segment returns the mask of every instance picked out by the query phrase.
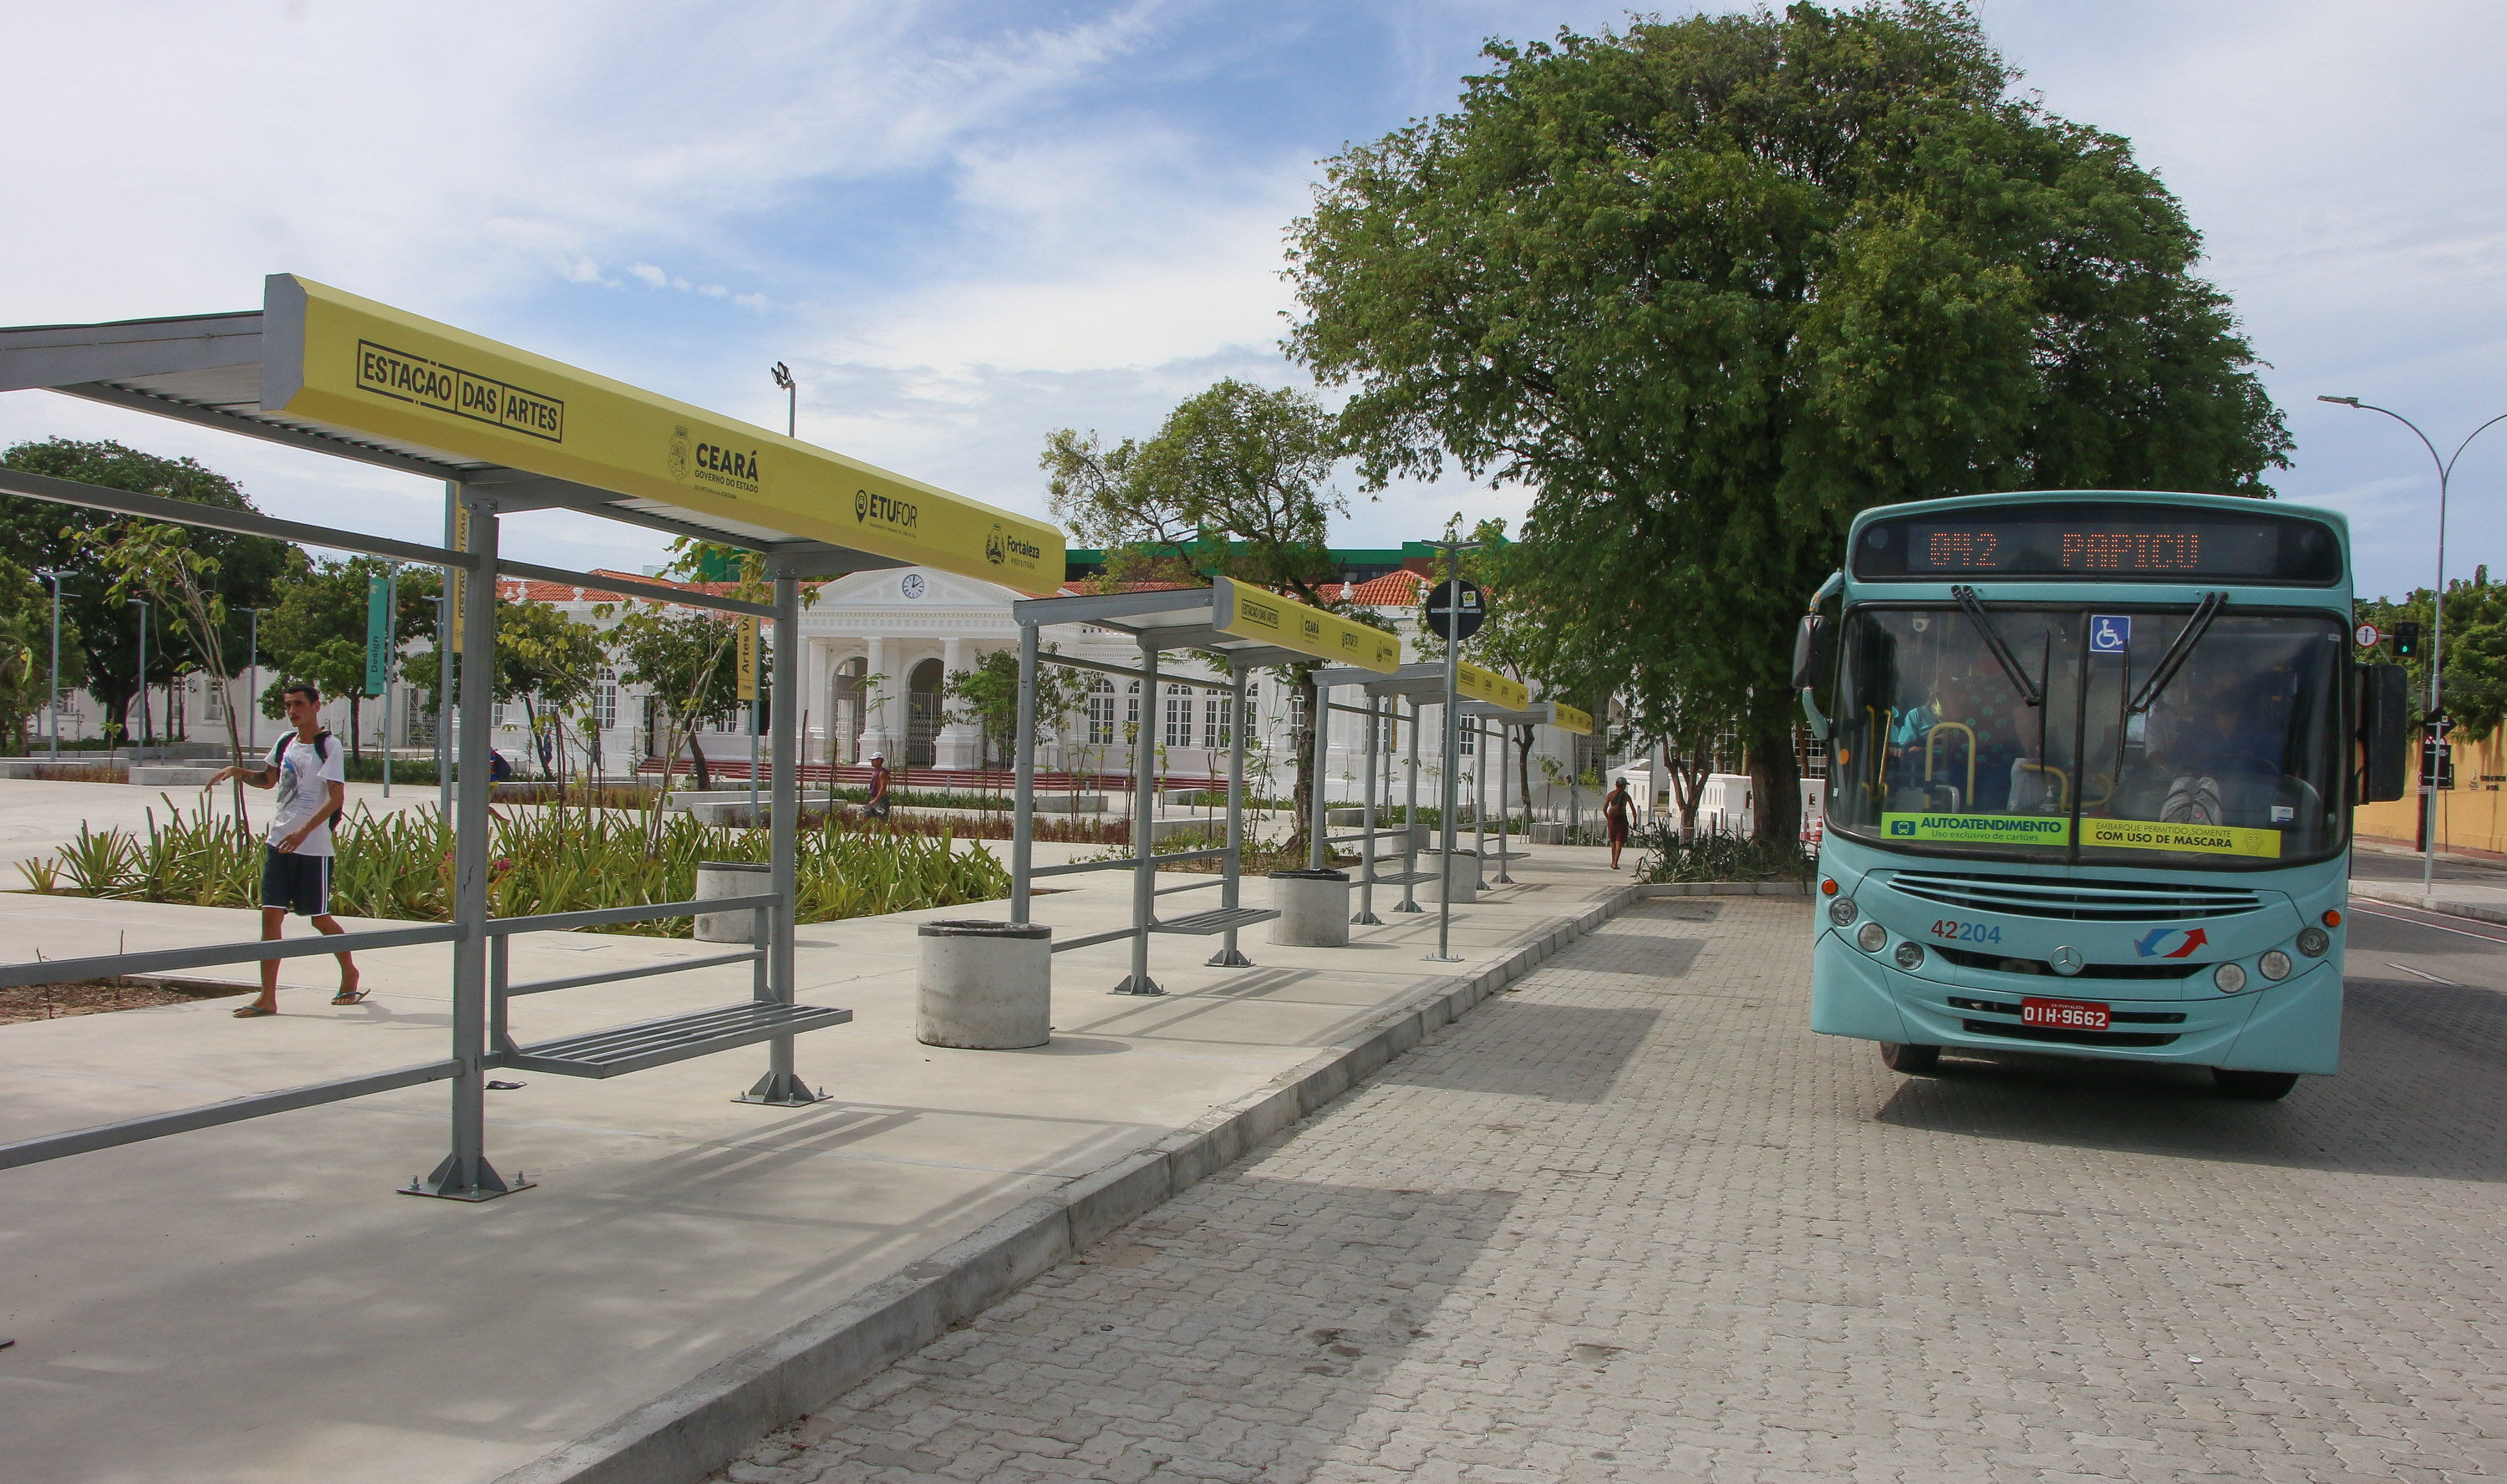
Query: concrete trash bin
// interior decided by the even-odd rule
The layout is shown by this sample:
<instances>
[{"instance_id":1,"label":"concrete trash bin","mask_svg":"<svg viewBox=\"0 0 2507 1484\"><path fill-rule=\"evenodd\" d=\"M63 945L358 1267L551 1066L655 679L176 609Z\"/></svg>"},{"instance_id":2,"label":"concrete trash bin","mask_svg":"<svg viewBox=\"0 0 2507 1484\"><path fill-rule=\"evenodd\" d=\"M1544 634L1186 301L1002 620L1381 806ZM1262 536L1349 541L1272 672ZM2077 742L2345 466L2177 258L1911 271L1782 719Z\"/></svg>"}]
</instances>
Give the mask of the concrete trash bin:
<instances>
[{"instance_id":1,"label":"concrete trash bin","mask_svg":"<svg viewBox=\"0 0 2507 1484\"><path fill-rule=\"evenodd\" d=\"M1276 945L1305 947L1343 947L1348 941L1352 882L1347 873L1336 870L1294 869L1269 872L1272 908L1281 915L1271 921L1268 940Z\"/></svg>"},{"instance_id":2,"label":"concrete trash bin","mask_svg":"<svg viewBox=\"0 0 2507 1484\"><path fill-rule=\"evenodd\" d=\"M770 893L772 889L772 873L769 864L748 862L699 861L696 877L696 899L701 901ZM755 941L757 913L748 909L726 912L696 914L692 933L701 942L748 944Z\"/></svg>"},{"instance_id":3,"label":"concrete trash bin","mask_svg":"<svg viewBox=\"0 0 2507 1484\"><path fill-rule=\"evenodd\" d=\"M924 1044L967 1049L1019 1049L1045 1045L1050 1037L1051 926L968 920L918 923L919 956L916 1036Z\"/></svg>"},{"instance_id":4,"label":"concrete trash bin","mask_svg":"<svg viewBox=\"0 0 2507 1484\"><path fill-rule=\"evenodd\" d=\"M1469 904L1476 901L1480 883L1480 860L1476 851L1457 850L1450 858L1450 868L1442 868L1448 858L1438 851L1423 851L1421 869L1431 874L1430 881L1421 884L1419 899L1432 902L1451 901L1455 904ZM1443 894L1449 882L1451 889L1450 898Z\"/></svg>"}]
</instances>

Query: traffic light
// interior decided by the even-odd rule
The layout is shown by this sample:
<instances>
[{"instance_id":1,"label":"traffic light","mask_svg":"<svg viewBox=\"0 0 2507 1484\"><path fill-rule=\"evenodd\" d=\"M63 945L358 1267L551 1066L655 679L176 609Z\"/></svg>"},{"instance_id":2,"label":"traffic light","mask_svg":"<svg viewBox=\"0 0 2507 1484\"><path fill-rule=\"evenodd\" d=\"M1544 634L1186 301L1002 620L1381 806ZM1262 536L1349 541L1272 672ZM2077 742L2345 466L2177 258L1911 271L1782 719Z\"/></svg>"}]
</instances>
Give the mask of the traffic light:
<instances>
[{"instance_id":1,"label":"traffic light","mask_svg":"<svg viewBox=\"0 0 2507 1484\"><path fill-rule=\"evenodd\" d=\"M2403 621L2396 624L2394 633L2394 654L2397 659L2408 659L2416 658L2420 652L2421 627L2417 622Z\"/></svg>"}]
</instances>

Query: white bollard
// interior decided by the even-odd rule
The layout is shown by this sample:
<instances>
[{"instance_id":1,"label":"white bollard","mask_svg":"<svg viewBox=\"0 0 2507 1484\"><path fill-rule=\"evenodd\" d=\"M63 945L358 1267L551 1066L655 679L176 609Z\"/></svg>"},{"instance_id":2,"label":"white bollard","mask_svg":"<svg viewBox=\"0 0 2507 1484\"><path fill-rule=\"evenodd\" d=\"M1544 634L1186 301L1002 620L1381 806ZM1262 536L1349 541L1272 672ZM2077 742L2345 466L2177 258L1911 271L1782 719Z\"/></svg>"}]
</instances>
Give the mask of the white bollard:
<instances>
[{"instance_id":1,"label":"white bollard","mask_svg":"<svg viewBox=\"0 0 2507 1484\"><path fill-rule=\"evenodd\" d=\"M771 866L765 863L700 861L696 875L696 899L702 901L771 893L773 888ZM699 913L694 917L693 935L697 942L748 944L757 941L754 909L713 913Z\"/></svg>"},{"instance_id":2,"label":"white bollard","mask_svg":"<svg viewBox=\"0 0 2507 1484\"><path fill-rule=\"evenodd\" d=\"M1051 1032L1051 926L1043 924L970 921L946 921L918 923L919 958L916 1036L923 1044L968 1049L1019 1049L1046 1045Z\"/></svg>"},{"instance_id":3,"label":"white bollard","mask_svg":"<svg viewBox=\"0 0 2507 1484\"><path fill-rule=\"evenodd\" d=\"M1270 922L1268 941L1279 945L1304 947L1342 947L1348 945L1353 881L1343 871L1299 869L1270 872L1269 878L1272 908L1281 915Z\"/></svg>"}]
</instances>

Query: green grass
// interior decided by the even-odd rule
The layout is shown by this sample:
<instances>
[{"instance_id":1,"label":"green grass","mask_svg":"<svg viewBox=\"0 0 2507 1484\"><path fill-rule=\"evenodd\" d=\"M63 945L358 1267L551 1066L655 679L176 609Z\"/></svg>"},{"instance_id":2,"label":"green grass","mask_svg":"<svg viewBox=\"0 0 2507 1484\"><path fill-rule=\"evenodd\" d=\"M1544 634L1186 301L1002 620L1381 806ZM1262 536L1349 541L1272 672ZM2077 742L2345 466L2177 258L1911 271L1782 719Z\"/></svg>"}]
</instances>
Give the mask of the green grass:
<instances>
[{"instance_id":1,"label":"green grass","mask_svg":"<svg viewBox=\"0 0 2507 1484\"><path fill-rule=\"evenodd\" d=\"M1814 856L1793 841L1761 842L1742 836L1704 833L1683 842L1677 820L1659 820L1649 828L1632 832L1628 848L1642 852L1636 864L1636 880L1647 883L1725 881L1773 882L1786 881L1808 882L1813 870Z\"/></svg>"}]
</instances>

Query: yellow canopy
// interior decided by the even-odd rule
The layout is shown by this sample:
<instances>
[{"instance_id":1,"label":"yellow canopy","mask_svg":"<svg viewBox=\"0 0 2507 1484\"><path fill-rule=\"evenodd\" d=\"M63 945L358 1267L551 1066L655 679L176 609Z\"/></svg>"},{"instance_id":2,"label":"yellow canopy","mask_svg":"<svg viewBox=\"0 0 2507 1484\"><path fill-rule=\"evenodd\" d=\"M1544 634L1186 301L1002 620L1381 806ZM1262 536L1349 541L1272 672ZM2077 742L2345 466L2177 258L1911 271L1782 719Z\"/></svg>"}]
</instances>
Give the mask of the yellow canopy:
<instances>
[{"instance_id":1,"label":"yellow canopy","mask_svg":"<svg viewBox=\"0 0 2507 1484\"><path fill-rule=\"evenodd\" d=\"M1399 667L1399 640L1395 635L1277 596L1255 587L1220 576L1215 583L1212 628L1238 637L1261 639L1301 654L1388 674Z\"/></svg>"}]
</instances>

